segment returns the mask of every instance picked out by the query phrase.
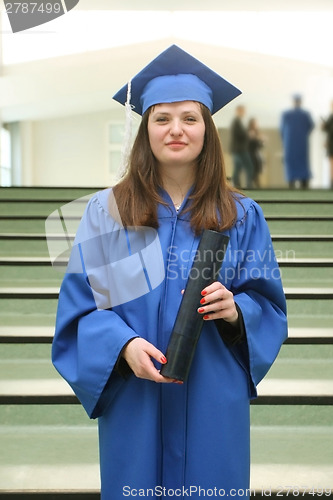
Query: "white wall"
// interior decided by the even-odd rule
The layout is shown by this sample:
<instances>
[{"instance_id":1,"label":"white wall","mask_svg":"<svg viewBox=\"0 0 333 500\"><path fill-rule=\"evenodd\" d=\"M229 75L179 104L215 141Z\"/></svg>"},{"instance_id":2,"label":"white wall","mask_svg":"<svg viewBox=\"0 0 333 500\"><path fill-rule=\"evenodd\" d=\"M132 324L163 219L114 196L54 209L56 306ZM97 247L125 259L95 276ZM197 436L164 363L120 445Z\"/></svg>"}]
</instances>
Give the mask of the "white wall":
<instances>
[{"instance_id":1,"label":"white wall","mask_svg":"<svg viewBox=\"0 0 333 500\"><path fill-rule=\"evenodd\" d=\"M7 69L2 83L5 90L16 86L12 94L12 104L7 99L1 110L7 122L19 122L22 135L21 165L22 169L22 185L52 185L103 186L112 184L113 180L107 171L108 156L106 134L106 125L109 120L124 120L124 109L112 100L113 92L123 84L135 70L144 55L147 60L151 51L157 51L159 45L165 49L166 41L158 41L156 47L148 44L141 44L132 51L127 48L112 49L99 52L16 66ZM317 125L317 130L311 138L312 152L313 187L327 186L328 172L324 165L323 139L319 131L320 116L326 116L332 96L332 69L324 66L259 54L186 42L184 48L217 69L221 64L221 73L244 90L243 95L214 116L217 126L224 129L228 128L234 115L236 104L244 103L249 115L257 118L262 128L278 130L281 112L291 105L291 94L296 90L304 95L304 107L310 111ZM35 89L33 96L27 89Z\"/></svg>"},{"instance_id":2,"label":"white wall","mask_svg":"<svg viewBox=\"0 0 333 500\"><path fill-rule=\"evenodd\" d=\"M122 107L117 114L114 110L53 119L39 120L20 123L21 145L20 163L22 170L21 185L30 186L70 186L105 187L113 184L116 178L108 169L108 147L107 126L110 121L124 121L124 112ZM283 153L278 127L262 127L262 131L268 140L264 152L266 163L262 183L262 187L285 187L282 159ZM328 172L326 167L323 172L324 157L323 136L317 128L311 139L311 161L313 176L312 187L327 187ZM220 128L222 143L229 177L232 172L232 164L229 152L229 126Z\"/></svg>"},{"instance_id":3,"label":"white wall","mask_svg":"<svg viewBox=\"0 0 333 500\"><path fill-rule=\"evenodd\" d=\"M116 119L116 114L106 111L54 119L33 121L32 127L33 169L31 176L33 185L38 186L91 186L102 187L110 185L113 181L112 177L108 174L107 124L112 116Z\"/></svg>"}]
</instances>

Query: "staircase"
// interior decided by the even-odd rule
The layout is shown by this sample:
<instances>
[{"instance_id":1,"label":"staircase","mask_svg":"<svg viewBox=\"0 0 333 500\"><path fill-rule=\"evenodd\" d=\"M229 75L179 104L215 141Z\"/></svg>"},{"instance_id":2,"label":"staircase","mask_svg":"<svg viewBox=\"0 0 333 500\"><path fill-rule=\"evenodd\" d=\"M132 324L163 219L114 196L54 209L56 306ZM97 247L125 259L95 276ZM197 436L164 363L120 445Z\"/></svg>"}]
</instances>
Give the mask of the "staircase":
<instances>
[{"instance_id":1,"label":"staircase","mask_svg":"<svg viewBox=\"0 0 333 500\"><path fill-rule=\"evenodd\" d=\"M25 499L32 498L97 500L99 495L98 439L96 422L88 419L71 390L56 372L50 361L50 351L53 334L58 291L63 274L50 265L45 234L45 219L52 212L70 201L96 191L87 189L45 188L0 188L0 494L0 499ZM252 472L251 485L257 496L279 496L291 488L288 495L312 499L316 496L332 496L333 482L333 198L333 191L286 191L260 190L247 193L262 206L272 234L274 246L280 266L288 303L289 337L267 377L258 387L259 396L251 405Z\"/></svg>"}]
</instances>

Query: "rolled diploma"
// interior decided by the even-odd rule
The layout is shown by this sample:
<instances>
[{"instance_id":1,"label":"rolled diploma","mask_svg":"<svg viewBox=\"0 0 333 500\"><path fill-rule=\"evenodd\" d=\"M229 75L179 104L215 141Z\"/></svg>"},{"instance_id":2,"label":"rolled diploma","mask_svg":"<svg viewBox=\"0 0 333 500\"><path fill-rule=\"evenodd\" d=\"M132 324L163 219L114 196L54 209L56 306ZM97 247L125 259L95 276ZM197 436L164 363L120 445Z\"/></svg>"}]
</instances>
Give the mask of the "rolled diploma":
<instances>
[{"instance_id":1,"label":"rolled diploma","mask_svg":"<svg viewBox=\"0 0 333 500\"><path fill-rule=\"evenodd\" d=\"M167 364L163 365L161 369L161 375L182 381L187 380L190 369L203 324L203 315L197 312L198 307L200 306L201 292L204 288L216 280L218 276L229 240L228 236L212 230L205 230L202 235L189 276L186 288L183 297L170 338L166 352Z\"/></svg>"}]
</instances>

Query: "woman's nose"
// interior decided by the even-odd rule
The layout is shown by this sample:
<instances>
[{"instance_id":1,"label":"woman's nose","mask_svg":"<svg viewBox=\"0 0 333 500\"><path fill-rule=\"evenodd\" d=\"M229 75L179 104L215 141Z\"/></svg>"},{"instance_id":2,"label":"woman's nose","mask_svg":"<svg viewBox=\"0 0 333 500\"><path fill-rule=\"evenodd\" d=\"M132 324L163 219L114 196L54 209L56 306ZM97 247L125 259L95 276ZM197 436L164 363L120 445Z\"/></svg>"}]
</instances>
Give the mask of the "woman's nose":
<instances>
[{"instance_id":1,"label":"woman's nose","mask_svg":"<svg viewBox=\"0 0 333 500\"><path fill-rule=\"evenodd\" d=\"M180 120L172 120L170 126L170 134L173 136L178 136L183 134L183 129Z\"/></svg>"}]
</instances>

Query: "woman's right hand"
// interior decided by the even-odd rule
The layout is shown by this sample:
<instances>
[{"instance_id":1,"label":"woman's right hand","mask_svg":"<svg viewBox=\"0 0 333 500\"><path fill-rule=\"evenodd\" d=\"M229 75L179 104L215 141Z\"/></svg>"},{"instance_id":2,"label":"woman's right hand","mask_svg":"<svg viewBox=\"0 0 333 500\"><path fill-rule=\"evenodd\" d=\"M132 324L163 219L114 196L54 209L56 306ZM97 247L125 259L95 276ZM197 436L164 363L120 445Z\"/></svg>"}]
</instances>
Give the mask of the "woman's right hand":
<instances>
[{"instance_id":1,"label":"woman's right hand","mask_svg":"<svg viewBox=\"0 0 333 500\"><path fill-rule=\"evenodd\" d=\"M162 352L158 350L155 346L144 339L140 337L136 337L129 342L125 348L123 354L123 358L125 359L132 370L137 377L161 383L167 383L178 382L172 379L162 376L153 363L151 358L152 358L164 365L167 361Z\"/></svg>"}]
</instances>

